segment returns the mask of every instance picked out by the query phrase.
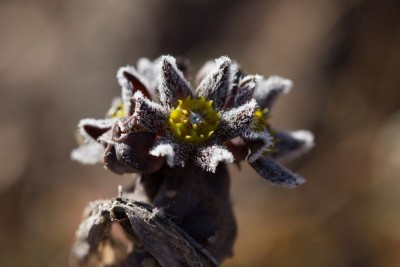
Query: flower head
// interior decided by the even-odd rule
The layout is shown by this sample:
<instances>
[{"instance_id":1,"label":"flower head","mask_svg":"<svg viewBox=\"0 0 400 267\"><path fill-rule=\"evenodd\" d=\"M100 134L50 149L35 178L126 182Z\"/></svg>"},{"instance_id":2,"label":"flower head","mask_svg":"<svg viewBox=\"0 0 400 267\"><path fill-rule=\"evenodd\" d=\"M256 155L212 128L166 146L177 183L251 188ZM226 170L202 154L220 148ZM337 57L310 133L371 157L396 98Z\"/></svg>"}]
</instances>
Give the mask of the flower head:
<instances>
[{"instance_id":1,"label":"flower head","mask_svg":"<svg viewBox=\"0 0 400 267\"><path fill-rule=\"evenodd\" d=\"M280 131L270 126L269 119L273 105L279 96L291 91L292 81L274 75L266 79L259 75L248 75L238 68L238 64L224 56L212 61L207 62L197 75L196 82L197 86L193 88L189 81L190 68L187 61L169 56L162 56L155 61L140 59L136 68L129 66L121 68L116 75L122 90L122 96L114 100L106 118L101 120L85 119L78 124L81 135L87 144L73 151L72 157L85 163L104 161L106 167L117 173L135 172L150 173L159 169L165 162L171 167L179 166L183 168L188 161L193 161L205 171L215 172L219 163L229 163L246 159L259 174L274 184L291 187L301 184L304 180L278 164L275 160L292 157L303 153L313 147L313 135L305 130L292 132Z\"/></svg>"},{"instance_id":2,"label":"flower head","mask_svg":"<svg viewBox=\"0 0 400 267\"><path fill-rule=\"evenodd\" d=\"M214 172L219 163L223 162L228 163L233 161L233 155L228 150L223 143L244 133L251 124L256 104L256 100L250 100L245 103L229 109L224 108L227 97L234 84L233 80L236 73L236 65L227 57L221 57L215 61L215 68L211 69L194 91L191 86L177 66L174 58L170 56L162 56L157 60L159 69L158 84L160 103L155 102L146 97L140 92L134 93L135 110L130 120L141 126L148 132L154 133L160 137L149 153L154 156L165 157L169 166L184 166L188 160L193 160L206 171Z\"/></svg>"}]
</instances>

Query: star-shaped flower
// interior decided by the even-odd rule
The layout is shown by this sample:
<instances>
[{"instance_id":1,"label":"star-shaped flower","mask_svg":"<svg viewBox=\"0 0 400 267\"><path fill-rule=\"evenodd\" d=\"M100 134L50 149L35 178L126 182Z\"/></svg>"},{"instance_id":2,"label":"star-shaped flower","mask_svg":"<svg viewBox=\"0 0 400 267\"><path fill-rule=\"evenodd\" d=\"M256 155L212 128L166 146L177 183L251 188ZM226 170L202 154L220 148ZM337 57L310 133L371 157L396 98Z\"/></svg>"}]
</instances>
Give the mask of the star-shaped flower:
<instances>
[{"instance_id":1,"label":"star-shaped flower","mask_svg":"<svg viewBox=\"0 0 400 267\"><path fill-rule=\"evenodd\" d=\"M289 187L293 187L305 182L302 178L276 163L276 159L287 158L304 153L313 146L313 135L307 131L286 132L272 129L268 122L270 111L275 101L281 94L289 92L292 85L292 81L276 76L272 76L266 79L259 75L248 75L238 69L238 65L226 57L207 62L197 75L197 88L193 90L188 80L190 68L187 61L164 55L154 62L144 59L139 60L137 69L129 66L121 68L116 75L122 88L122 97L114 100L105 120L85 119L79 123L80 132L87 144L73 151L72 157L85 163L93 163L104 161L106 167L119 174L135 172L142 173L156 172L166 162L170 167L185 166L187 161L192 160L204 170L214 172L220 163L229 163L246 159L259 174L274 184Z\"/></svg>"},{"instance_id":2,"label":"star-shaped flower","mask_svg":"<svg viewBox=\"0 0 400 267\"><path fill-rule=\"evenodd\" d=\"M215 61L215 67L211 70L207 74L195 90L191 88L190 84L176 65L176 60L170 56L162 56L157 60L159 69L158 84L160 103L156 103L139 92L134 93L135 112L124 125L139 125L149 132L160 137L149 152L152 156L165 157L169 166L184 166L188 160L192 160L204 170L214 172L220 162L229 163L234 161L232 153L225 147L223 143L243 134L251 124L256 106L256 101L251 99L246 102L229 109L224 108L227 97L234 84L234 80L236 72L236 65L227 57L221 57Z\"/></svg>"}]
</instances>

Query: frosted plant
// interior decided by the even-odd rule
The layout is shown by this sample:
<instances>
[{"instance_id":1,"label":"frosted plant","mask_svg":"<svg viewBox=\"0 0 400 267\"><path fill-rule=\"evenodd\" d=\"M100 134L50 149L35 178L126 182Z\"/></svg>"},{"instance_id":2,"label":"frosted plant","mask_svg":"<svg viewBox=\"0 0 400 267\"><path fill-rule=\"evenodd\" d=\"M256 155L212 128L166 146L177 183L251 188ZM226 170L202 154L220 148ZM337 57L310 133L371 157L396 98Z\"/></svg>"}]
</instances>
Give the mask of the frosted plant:
<instances>
[{"instance_id":1,"label":"frosted plant","mask_svg":"<svg viewBox=\"0 0 400 267\"><path fill-rule=\"evenodd\" d=\"M133 248L124 252L109 265L116 266L123 265L140 266L149 261L156 266L177 266L175 262L187 266L215 266L231 255L236 233L236 226L229 195L230 180L225 164L245 160L264 178L275 185L293 187L300 185L305 180L274 161L299 155L313 147L313 135L307 131L286 132L274 129L269 124L268 120L272 106L278 96L289 91L292 85L291 81L275 76L265 79L259 75L248 75L239 69L237 64L225 56L206 63L197 76L194 90L189 81L190 69L187 61L169 56L163 56L153 62L146 59L139 60L137 68L128 66L120 69L116 75L122 88L122 97L114 99L105 119L83 119L77 127L86 143L73 151L72 158L87 164L103 162L106 168L118 174L131 173L141 173L140 178L136 180L134 186L123 193L117 199L97 202L89 207L88 215L77 232L78 240L74 247L73 254L80 266L91 266L94 260L98 265L105 264L105 247L110 245L115 255L120 249L112 239L110 227L113 221L119 222L129 239L133 240ZM171 234L171 229L178 229L174 236L180 240L173 244L180 252L187 250L189 254L173 255L165 249L167 240L160 240ZM142 219L160 227L158 232L142 223ZM152 233L155 237L143 235L142 231ZM169 218L167 227L164 218Z\"/></svg>"}]
</instances>

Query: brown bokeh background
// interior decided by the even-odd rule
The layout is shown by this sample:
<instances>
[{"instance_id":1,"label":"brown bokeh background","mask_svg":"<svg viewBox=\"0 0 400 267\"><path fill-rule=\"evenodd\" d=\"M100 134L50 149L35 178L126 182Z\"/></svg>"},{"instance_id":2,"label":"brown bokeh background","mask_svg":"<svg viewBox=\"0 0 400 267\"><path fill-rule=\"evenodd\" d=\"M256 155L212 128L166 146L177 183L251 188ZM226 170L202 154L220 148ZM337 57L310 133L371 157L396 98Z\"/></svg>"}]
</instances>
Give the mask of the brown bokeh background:
<instances>
[{"instance_id":1,"label":"brown bokeh background","mask_svg":"<svg viewBox=\"0 0 400 267\"><path fill-rule=\"evenodd\" d=\"M184 55L190 58L195 71L207 59L227 55L237 60L247 72L267 75L276 74L293 79L295 86L290 94L281 98L273 111L272 124L287 129L310 129L315 133L317 146L310 154L288 165L294 170L307 178L308 183L294 191L270 186L244 163L240 172L232 165L232 196L239 225L239 235L235 247L235 257L223 266L313 267L361 266L400 267L400 11L400 2L393 0L303 0L265 1L249 0L141 1L137 0L35 1L2 0L0 4L0 122L0 266L68 266L69 251L84 207L91 200L115 196L118 184L125 185L132 181L129 176L117 176L98 166L83 166L69 159L70 152L76 145L74 133L78 120L85 117L102 118L112 98L121 92L114 76L119 66L135 63L140 56L155 58L162 54Z\"/></svg>"}]
</instances>

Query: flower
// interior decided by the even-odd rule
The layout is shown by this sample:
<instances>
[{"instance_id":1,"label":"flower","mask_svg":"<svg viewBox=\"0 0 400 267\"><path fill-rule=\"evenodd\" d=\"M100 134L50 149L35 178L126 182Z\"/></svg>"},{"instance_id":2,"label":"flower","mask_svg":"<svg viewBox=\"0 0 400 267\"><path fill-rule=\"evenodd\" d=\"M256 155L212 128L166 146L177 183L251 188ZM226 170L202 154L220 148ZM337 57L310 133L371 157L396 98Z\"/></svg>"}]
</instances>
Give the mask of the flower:
<instances>
[{"instance_id":1,"label":"flower","mask_svg":"<svg viewBox=\"0 0 400 267\"><path fill-rule=\"evenodd\" d=\"M287 187L294 187L303 183L304 179L281 166L276 160L295 157L309 150L313 145L313 135L305 130L290 132L278 130L270 126L268 121L273 105L278 97L289 92L292 86L292 81L278 76L272 76L266 79L259 75L249 75L240 70L237 64L225 56L206 63L196 77L197 88L193 90L188 80L190 73L190 68L187 60L170 56L162 56L155 61L140 59L136 68L129 66L120 68L117 74L118 81L122 88L122 97L114 99L106 118L101 120L89 119L81 120L78 127L86 144L73 151L72 158L88 164L103 161L106 167L116 173L154 173L166 162L172 168L178 166L183 167L191 159L205 171L214 172L219 164L245 160L263 177L274 184Z\"/></svg>"},{"instance_id":2,"label":"flower","mask_svg":"<svg viewBox=\"0 0 400 267\"><path fill-rule=\"evenodd\" d=\"M160 103L155 102L145 96L139 91L134 94L135 111L125 125L138 125L142 127L148 132L155 134L160 138L149 152L152 156L165 157L169 167L179 166L184 167L187 160L192 160L205 171L214 172L219 164L233 162L233 156L223 143L243 134L251 124L253 117L253 113L256 108L256 101L251 99L245 103L228 109L223 108L227 97L234 84L234 80L236 72L236 65L227 57L221 57L215 61L215 67L211 70L207 74L195 90L191 88L190 84L176 65L176 59L170 56L162 56L157 60L159 73L158 84Z\"/></svg>"}]
</instances>

